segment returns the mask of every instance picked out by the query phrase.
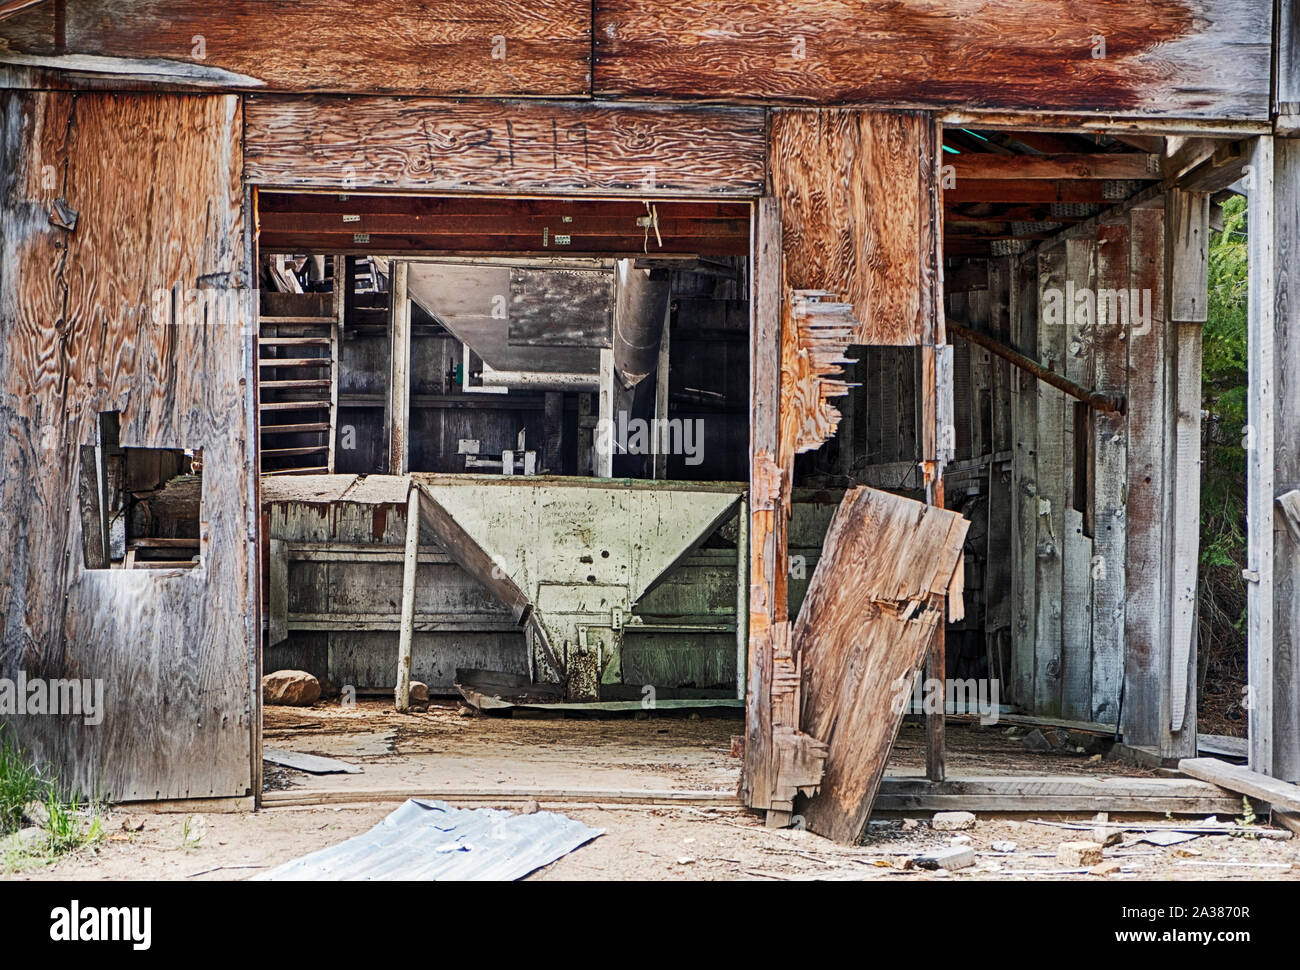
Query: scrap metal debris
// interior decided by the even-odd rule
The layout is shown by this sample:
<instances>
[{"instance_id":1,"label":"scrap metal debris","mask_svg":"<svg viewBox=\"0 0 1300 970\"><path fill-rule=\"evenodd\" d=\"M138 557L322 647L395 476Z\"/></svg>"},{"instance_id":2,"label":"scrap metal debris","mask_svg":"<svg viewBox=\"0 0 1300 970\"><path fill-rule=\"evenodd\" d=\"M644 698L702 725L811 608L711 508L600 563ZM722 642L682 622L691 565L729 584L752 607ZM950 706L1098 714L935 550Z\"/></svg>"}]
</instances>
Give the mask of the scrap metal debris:
<instances>
[{"instance_id":1,"label":"scrap metal debris","mask_svg":"<svg viewBox=\"0 0 1300 970\"><path fill-rule=\"evenodd\" d=\"M322 849L256 877L264 881L288 880L311 881L405 880L510 881L520 879L604 834L604 829L592 829L581 822L553 812L518 814L496 809L459 809L441 801L410 799L367 832L339 844Z\"/></svg>"}]
</instances>

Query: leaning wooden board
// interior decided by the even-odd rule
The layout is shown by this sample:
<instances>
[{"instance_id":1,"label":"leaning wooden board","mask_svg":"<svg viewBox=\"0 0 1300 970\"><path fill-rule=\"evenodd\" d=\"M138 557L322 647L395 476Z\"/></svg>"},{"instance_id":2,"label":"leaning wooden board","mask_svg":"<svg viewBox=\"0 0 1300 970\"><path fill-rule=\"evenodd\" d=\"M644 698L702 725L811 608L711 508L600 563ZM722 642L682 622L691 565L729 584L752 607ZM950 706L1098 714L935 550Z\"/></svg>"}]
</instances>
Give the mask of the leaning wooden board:
<instances>
[{"instance_id":1,"label":"leaning wooden board","mask_svg":"<svg viewBox=\"0 0 1300 970\"><path fill-rule=\"evenodd\" d=\"M1230 764L1214 758L1181 759L1178 766L1181 773L1200 780L1210 782L1228 790L1266 801L1276 808L1291 812L1300 812L1300 787L1272 777L1255 772L1244 766Z\"/></svg>"},{"instance_id":2,"label":"leaning wooden board","mask_svg":"<svg viewBox=\"0 0 1300 970\"><path fill-rule=\"evenodd\" d=\"M810 830L841 842L857 842L864 832L890 750L910 700L915 680L944 617L945 598L953 584L969 523L959 514L864 486L847 492L832 522L793 633L795 648L803 666L801 730L828 744L829 750L819 792L798 809Z\"/></svg>"}]
</instances>

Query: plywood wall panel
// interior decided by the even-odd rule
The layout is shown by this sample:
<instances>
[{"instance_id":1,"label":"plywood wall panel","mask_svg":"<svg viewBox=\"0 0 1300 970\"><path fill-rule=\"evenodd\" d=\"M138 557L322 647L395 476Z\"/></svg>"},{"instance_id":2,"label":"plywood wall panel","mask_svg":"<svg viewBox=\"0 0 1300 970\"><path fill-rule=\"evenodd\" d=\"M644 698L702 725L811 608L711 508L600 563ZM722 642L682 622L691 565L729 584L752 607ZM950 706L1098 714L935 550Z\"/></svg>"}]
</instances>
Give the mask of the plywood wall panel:
<instances>
[{"instance_id":1,"label":"plywood wall panel","mask_svg":"<svg viewBox=\"0 0 1300 970\"><path fill-rule=\"evenodd\" d=\"M869 112L851 109L779 110L772 114L769 162L773 192L782 202L782 244L785 290L825 290L852 304L858 324L854 344L918 345L933 331L935 271L934 244L936 233L933 205L937 132L933 119L926 114Z\"/></svg>"},{"instance_id":2,"label":"plywood wall panel","mask_svg":"<svg viewBox=\"0 0 1300 970\"><path fill-rule=\"evenodd\" d=\"M231 96L9 94L0 95L0 381L0 426L0 528L10 541L10 554L0 558L0 674L104 679L106 717L98 727L56 717L13 718L10 726L41 758L63 765L65 779L119 800L244 795L250 790L252 606L248 536L250 530L245 409L251 384L242 330L245 287L239 153L242 120L239 99ZM121 410L123 446L204 448L202 564L189 571L88 570L82 565L77 486L81 445L94 444L98 413ZM72 232L50 226L46 213L57 195L80 213Z\"/></svg>"},{"instance_id":3,"label":"plywood wall panel","mask_svg":"<svg viewBox=\"0 0 1300 970\"><path fill-rule=\"evenodd\" d=\"M290 187L364 188L494 192L631 194L638 198L666 196L758 196L764 185L764 117L759 110L639 107L516 101L505 109L499 104L398 99L293 98L256 95L247 99L246 176L253 182Z\"/></svg>"}]
</instances>

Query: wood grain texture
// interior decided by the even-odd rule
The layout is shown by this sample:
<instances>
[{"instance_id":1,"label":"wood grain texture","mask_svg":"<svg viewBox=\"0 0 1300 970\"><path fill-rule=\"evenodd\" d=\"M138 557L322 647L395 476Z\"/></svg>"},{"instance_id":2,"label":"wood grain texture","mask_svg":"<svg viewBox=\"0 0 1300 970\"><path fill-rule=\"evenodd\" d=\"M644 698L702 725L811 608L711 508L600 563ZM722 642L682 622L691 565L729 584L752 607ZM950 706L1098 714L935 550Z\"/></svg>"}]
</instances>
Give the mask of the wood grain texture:
<instances>
[{"instance_id":1,"label":"wood grain texture","mask_svg":"<svg viewBox=\"0 0 1300 970\"><path fill-rule=\"evenodd\" d=\"M620 106L537 102L496 103L476 102L448 103L422 99L248 96L246 108L245 175L250 182L287 187L315 186L336 189L419 189L424 191L624 194L652 198L667 196L759 196L765 184L763 112L749 109Z\"/></svg>"},{"instance_id":2,"label":"wood grain texture","mask_svg":"<svg viewBox=\"0 0 1300 970\"><path fill-rule=\"evenodd\" d=\"M1267 0L1158 0L1140 5L1121 0L1042 0L1029 9L1011 0L870 0L862 3L729 0L596 0L594 90L596 95L871 103L924 107L940 106L1186 118L1266 118L1269 110L1271 5ZM1098 34L1105 37L1105 57L1094 57Z\"/></svg>"},{"instance_id":3,"label":"wood grain texture","mask_svg":"<svg viewBox=\"0 0 1300 970\"><path fill-rule=\"evenodd\" d=\"M917 345L932 331L934 312L936 214L933 202L938 138L934 120L925 114L868 112L849 109L780 111L772 114L769 161L773 191L782 202L782 248L786 290L827 290L852 304L858 325L853 343L884 345Z\"/></svg>"},{"instance_id":4,"label":"wood grain texture","mask_svg":"<svg viewBox=\"0 0 1300 970\"><path fill-rule=\"evenodd\" d=\"M810 830L841 842L857 842L863 833L888 755L911 697L914 680L944 619L944 598L953 583L969 523L961 515L892 494L861 487L848 492L836 512L793 631L793 643L802 671L802 730L829 745L820 791L801 809Z\"/></svg>"},{"instance_id":5,"label":"wood grain texture","mask_svg":"<svg viewBox=\"0 0 1300 970\"><path fill-rule=\"evenodd\" d=\"M254 699L250 683L254 605L248 536L254 525L247 471L251 458L242 428L252 364L240 329L246 298L239 156L241 115L238 97L69 95L8 92L0 95L0 420L0 523L10 551L0 559L2 676L103 678L106 712L98 727L56 717L12 718L9 725L39 758L61 766L64 780L115 800L249 795ZM86 570L77 497L80 446L94 443L99 411L121 411L121 445L128 447L200 447L204 449L200 566L187 570ZM74 233L54 228L45 217L56 194L80 212Z\"/></svg>"},{"instance_id":6,"label":"wood grain texture","mask_svg":"<svg viewBox=\"0 0 1300 970\"><path fill-rule=\"evenodd\" d=\"M333 0L293 0L215 4L190 0L80 0L66 5L65 50L69 53L117 58L150 59L235 72L250 79L239 87L296 92L398 93L452 95L584 96L590 93L591 10L588 0L530 0L525 5L502 0L477 0L472 5L452 0L371 0L362 4ZM33 40L50 36L38 28L50 19L50 4L0 22L0 35L16 51L28 51Z\"/></svg>"}]
</instances>

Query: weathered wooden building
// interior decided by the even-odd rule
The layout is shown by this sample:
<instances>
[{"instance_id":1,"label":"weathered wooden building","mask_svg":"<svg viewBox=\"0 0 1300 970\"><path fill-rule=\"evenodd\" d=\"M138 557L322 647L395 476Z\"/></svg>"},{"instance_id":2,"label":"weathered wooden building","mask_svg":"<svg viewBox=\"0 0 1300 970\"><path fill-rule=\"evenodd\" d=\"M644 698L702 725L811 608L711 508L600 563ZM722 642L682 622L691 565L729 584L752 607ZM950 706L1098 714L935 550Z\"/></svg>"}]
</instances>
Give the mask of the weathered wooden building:
<instances>
[{"instance_id":1,"label":"weathered wooden building","mask_svg":"<svg viewBox=\"0 0 1300 970\"><path fill-rule=\"evenodd\" d=\"M807 797L813 828L847 836L863 822L898 722L884 697L918 671L998 679L1004 701L1027 713L1115 725L1127 744L1168 759L1195 755L1201 344L1209 233L1227 193L1248 196L1250 236L1249 610L1252 767L1300 781L1300 547L1281 498L1300 487L1296 247L1300 245L1300 56L1295 3L1252 0L791 3L651 0L206 4L183 0L2 0L0 7L0 439L0 677L102 678L108 712L99 727L51 717L10 718L20 739L84 784L123 800L256 797L260 789L260 674L286 664L360 686L392 687L393 670L448 688L460 667L501 670L587 698L646 685L739 692L746 700L745 802L782 822ZM700 446L647 455L597 441L621 416L701 429ZM943 716L930 716L930 778L943 779Z\"/></svg>"}]
</instances>

